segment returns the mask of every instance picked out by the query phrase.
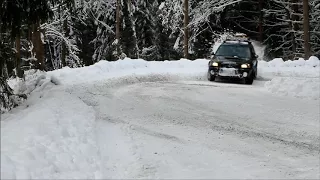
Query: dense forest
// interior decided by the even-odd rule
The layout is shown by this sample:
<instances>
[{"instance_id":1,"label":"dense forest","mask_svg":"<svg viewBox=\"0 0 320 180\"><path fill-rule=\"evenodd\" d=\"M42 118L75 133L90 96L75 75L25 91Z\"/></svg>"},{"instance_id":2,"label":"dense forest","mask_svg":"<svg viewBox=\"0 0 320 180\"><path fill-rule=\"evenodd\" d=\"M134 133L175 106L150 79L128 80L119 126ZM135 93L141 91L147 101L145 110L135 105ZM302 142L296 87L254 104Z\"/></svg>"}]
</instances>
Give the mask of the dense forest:
<instances>
[{"instance_id":1,"label":"dense forest","mask_svg":"<svg viewBox=\"0 0 320 180\"><path fill-rule=\"evenodd\" d=\"M184 52L184 42L185 28L184 23L185 3L188 2L188 42L188 59L205 58L210 52L215 40L224 32L239 32L246 33L251 39L259 41L266 46L265 59L270 59L276 57L282 57L286 60L304 57L304 33L303 0L164 0L1 0L0 13L0 41L1 102L11 107L9 96L13 94L5 81L11 77L24 77L24 70L31 69L38 69L46 71L54 70L67 66L72 68L91 65L101 60L114 61L122 57L139 58L151 61L176 60L186 56ZM309 0L309 11L310 39L311 55L320 55L320 0Z\"/></svg>"}]
</instances>

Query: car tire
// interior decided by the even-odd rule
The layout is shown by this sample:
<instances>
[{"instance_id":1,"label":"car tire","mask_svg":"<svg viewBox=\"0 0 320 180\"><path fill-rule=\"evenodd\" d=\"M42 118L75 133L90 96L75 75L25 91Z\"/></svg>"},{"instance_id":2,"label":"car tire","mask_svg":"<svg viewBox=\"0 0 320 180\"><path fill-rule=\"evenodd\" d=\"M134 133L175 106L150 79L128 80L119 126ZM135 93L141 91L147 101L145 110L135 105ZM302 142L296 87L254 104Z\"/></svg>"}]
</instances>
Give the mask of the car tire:
<instances>
[{"instance_id":1,"label":"car tire","mask_svg":"<svg viewBox=\"0 0 320 180\"><path fill-rule=\"evenodd\" d=\"M252 85L254 80L254 75L252 75L246 78L244 78L244 83L248 85Z\"/></svg>"},{"instance_id":2,"label":"car tire","mask_svg":"<svg viewBox=\"0 0 320 180\"><path fill-rule=\"evenodd\" d=\"M257 73L258 70L255 70L254 79L256 79L258 74L258 71Z\"/></svg>"},{"instance_id":3,"label":"car tire","mask_svg":"<svg viewBox=\"0 0 320 180\"><path fill-rule=\"evenodd\" d=\"M210 73L210 71L208 71L207 76L208 80L211 81L215 81L215 76Z\"/></svg>"}]
</instances>

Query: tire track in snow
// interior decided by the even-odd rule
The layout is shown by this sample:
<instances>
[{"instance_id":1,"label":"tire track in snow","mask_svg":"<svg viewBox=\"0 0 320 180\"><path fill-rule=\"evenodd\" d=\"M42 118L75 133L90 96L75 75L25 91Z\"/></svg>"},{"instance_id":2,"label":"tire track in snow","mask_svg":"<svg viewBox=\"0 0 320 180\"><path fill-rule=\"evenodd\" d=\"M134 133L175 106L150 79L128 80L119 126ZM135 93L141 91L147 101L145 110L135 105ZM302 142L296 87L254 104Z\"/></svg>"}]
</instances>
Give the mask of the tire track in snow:
<instances>
[{"instance_id":1,"label":"tire track in snow","mask_svg":"<svg viewBox=\"0 0 320 180\"><path fill-rule=\"evenodd\" d=\"M319 154L319 149L320 149L319 145L315 144L310 144L310 143L294 141L286 140L280 137L278 137L273 134L268 133L264 132L257 132L252 130L246 129L237 128L233 126L225 126L213 125L212 128L213 130L222 132L227 133L235 134L239 136L251 138L258 138L272 142L277 142L283 144L287 146L292 146L303 150L307 150L310 151L311 154ZM319 137L318 140L319 141L320 141Z\"/></svg>"},{"instance_id":2,"label":"tire track in snow","mask_svg":"<svg viewBox=\"0 0 320 180\"><path fill-rule=\"evenodd\" d=\"M251 144L249 148L255 147L259 152L264 148L265 153L276 151L282 156L285 154L285 158L298 157L305 154L296 161L297 163L304 159L308 159L311 154L314 157L317 153L313 149L318 147L304 148L302 143L297 146L289 140L284 140L284 138L289 138L294 140L300 134L295 134L289 137L282 132L272 131L258 132L263 128L270 128L274 130L278 128L268 125L273 122L264 122L265 119L258 119L256 124L250 124L253 120L251 116L241 114L241 107L237 111L238 115L232 112L233 107L227 102L239 98L239 94L251 94L255 91L255 88L242 88L224 87L228 84L221 84L222 89L217 87L211 90L210 86L202 86L174 83L170 83L158 82L156 83L144 83L111 88L102 84L94 89L90 89L84 94L91 94L85 98L88 104L94 105L98 113L97 118L108 123L106 124L114 124L119 133L127 139L131 156L133 156L133 163L128 162L129 166L121 166L119 163L114 169L115 172L127 171L131 172L125 176L114 176L112 177L147 178L154 178L159 176L159 172L163 172L164 166L170 166L170 164L159 159L154 152L150 152L148 148L153 145L160 146L162 141L166 144L174 143L174 145L182 149L189 146L194 146L211 149L217 149L232 154L234 153L233 146L240 148L241 156L248 156L249 159L253 157L260 158L264 163L269 163L265 157L257 152L248 151L241 146L241 142L261 144L258 148ZM212 106L204 106L203 99L207 103L211 103L205 95L208 93L213 95L218 101L217 94L222 91L227 101L219 105L232 110L230 111ZM279 168L283 171L288 171L291 176L286 176L287 178L304 170L293 170L284 162L275 163L273 169ZM168 131L166 124L173 124L178 132L190 129L196 129L200 130L196 135L189 131L186 137L176 133ZM231 137L241 141L239 142L229 142L228 145L215 143L222 143L216 139L227 139ZM211 139L204 138L203 134L207 133L210 129L214 132L212 136L204 136ZM182 151L181 153L187 157L190 152ZM214 137L217 133L224 134L224 136ZM253 100L242 95L243 99L247 99L249 101ZM100 142L102 143L106 140L102 138ZM123 152L125 157L129 153ZM99 132L104 132L102 127ZM260 94L252 94L256 97ZM180 117L175 122L174 119ZM131 166L136 168L131 170ZM151 154L145 155L146 152ZM298 164L295 168L299 168ZM237 87L238 85L231 85Z\"/></svg>"},{"instance_id":3,"label":"tire track in snow","mask_svg":"<svg viewBox=\"0 0 320 180\"><path fill-rule=\"evenodd\" d=\"M133 143L132 131L143 132L148 135L166 139L175 138L168 135L149 131L141 127L135 126L126 121L119 119L121 118L112 117L102 111L101 106L108 105L107 102L113 97L110 92L101 92L101 86L92 85L93 88L85 87L81 88L81 90L76 92L77 96L81 100L87 105L91 107L95 110L96 124L96 138L99 149L99 153L101 160L101 168L103 171L102 177L114 179L115 178L125 179L138 178L147 178L154 177L157 168L151 165L143 164L139 161L140 157L137 154L136 149L138 149L137 145ZM70 88L68 91L73 92Z\"/></svg>"}]
</instances>

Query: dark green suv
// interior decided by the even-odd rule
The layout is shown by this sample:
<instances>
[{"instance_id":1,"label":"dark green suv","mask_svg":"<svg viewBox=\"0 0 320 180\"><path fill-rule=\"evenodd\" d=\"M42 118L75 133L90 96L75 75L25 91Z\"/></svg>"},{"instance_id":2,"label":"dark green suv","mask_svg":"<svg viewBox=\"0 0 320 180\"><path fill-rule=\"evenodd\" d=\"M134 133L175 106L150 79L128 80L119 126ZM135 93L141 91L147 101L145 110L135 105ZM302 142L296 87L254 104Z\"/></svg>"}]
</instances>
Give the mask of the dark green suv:
<instances>
[{"instance_id":1,"label":"dark green suv","mask_svg":"<svg viewBox=\"0 0 320 180\"><path fill-rule=\"evenodd\" d=\"M225 40L220 46L217 50L216 53L212 53L211 59L208 65L208 71L207 76L209 81L214 81L218 77L222 79L224 78L231 79L231 78L242 79L245 84L252 84L254 80L257 76L257 69L258 63L257 59L258 57L255 52L254 48L250 41L244 40L246 41L236 40Z\"/></svg>"}]
</instances>

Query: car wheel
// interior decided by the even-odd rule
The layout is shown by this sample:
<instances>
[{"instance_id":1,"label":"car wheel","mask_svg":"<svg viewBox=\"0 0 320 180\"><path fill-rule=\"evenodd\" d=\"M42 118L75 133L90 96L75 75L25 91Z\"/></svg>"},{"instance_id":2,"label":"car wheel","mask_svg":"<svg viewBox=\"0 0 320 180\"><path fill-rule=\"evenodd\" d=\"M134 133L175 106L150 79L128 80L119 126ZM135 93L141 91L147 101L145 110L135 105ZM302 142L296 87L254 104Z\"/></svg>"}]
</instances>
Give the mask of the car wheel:
<instances>
[{"instance_id":1,"label":"car wheel","mask_svg":"<svg viewBox=\"0 0 320 180\"><path fill-rule=\"evenodd\" d=\"M255 70L254 79L256 79L258 74L258 71L257 73L258 70Z\"/></svg>"},{"instance_id":2,"label":"car wheel","mask_svg":"<svg viewBox=\"0 0 320 180\"><path fill-rule=\"evenodd\" d=\"M251 75L251 76L244 79L244 83L250 85L252 85L254 80L254 75Z\"/></svg>"},{"instance_id":3,"label":"car wheel","mask_svg":"<svg viewBox=\"0 0 320 180\"><path fill-rule=\"evenodd\" d=\"M207 76L208 80L211 81L215 81L215 76L210 73L210 71L208 71Z\"/></svg>"}]
</instances>

